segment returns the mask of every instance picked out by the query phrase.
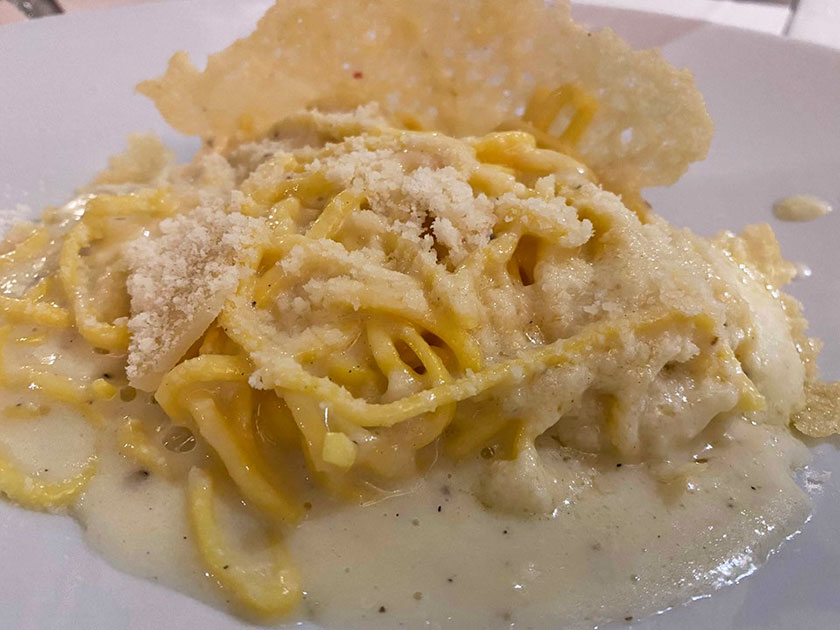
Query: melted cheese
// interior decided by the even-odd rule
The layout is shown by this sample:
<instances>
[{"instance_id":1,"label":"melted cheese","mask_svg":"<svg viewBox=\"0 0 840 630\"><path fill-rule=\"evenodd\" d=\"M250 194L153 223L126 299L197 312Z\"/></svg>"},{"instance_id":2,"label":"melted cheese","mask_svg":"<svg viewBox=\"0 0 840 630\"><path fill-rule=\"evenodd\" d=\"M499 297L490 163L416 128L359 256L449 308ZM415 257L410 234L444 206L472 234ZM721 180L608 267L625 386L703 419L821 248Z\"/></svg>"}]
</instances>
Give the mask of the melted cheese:
<instances>
[{"instance_id":1,"label":"melted cheese","mask_svg":"<svg viewBox=\"0 0 840 630\"><path fill-rule=\"evenodd\" d=\"M16 234L5 258L7 314L0 374L7 420L0 427L2 483L11 498L55 510L65 505L82 522L91 543L125 570L156 579L241 615L291 615L349 627L392 627L394 621L479 627L538 624L546 618L570 625L643 615L740 578L802 524L809 504L790 476L807 456L788 428L792 412L822 416L808 362L798 305L778 289L794 275L766 226L707 240L626 207L619 196L594 184L592 172L568 155L537 147L534 138L521 130L463 139L391 128L368 107L350 115L301 114L264 139L182 167L171 166L155 142L138 142L101 188L91 188L82 217L75 203ZM70 305L48 278L69 263L72 270L57 272L75 300ZM102 269L108 285L101 301L95 299L95 271ZM132 333L130 344L98 344L117 337L123 326ZM305 130L332 128L329 143ZM144 163L149 182L136 181Z\"/></svg>"}]
</instances>

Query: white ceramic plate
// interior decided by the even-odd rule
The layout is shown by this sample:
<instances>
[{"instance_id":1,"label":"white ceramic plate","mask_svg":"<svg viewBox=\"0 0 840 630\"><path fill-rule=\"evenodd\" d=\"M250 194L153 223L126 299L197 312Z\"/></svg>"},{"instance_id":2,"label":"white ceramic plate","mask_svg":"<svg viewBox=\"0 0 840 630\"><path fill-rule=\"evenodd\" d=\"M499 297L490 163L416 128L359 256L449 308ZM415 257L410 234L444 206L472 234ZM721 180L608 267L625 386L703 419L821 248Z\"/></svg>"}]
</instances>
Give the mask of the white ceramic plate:
<instances>
[{"instance_id":1,"label":"white ceramic plate","mask_svg":"<svg viewBox=\"0 0 840 630\"><path fill-rule=\"evenodd\" d=\"M821 363L825 377L840 378L840 333L835 325L840 306L840 212L808 224L783 224L774 220L769 209L776 198L799 192L816 194L840 206L840 55L830 50L786 40L702 23L627 11L586 7L577 10L578 19L593 25L610 24L636 46L659 46L673 63L693 69L718 129L708 160L694 167L677 186L648 194L658 212L705 235L722 228L739 229L749 222L769 221L777 231L787 258L808 263L814 277L796 282L791 291L804 302L813 332L827 341ZM126 134L135 131L155 131L186 160L196 145L167 129L149 102L133 93L135 82L161 72L171 52L186 48L196 60L248 32L269 3L264 0L205 0L154 4L52 18L0 28L0 209L23 203L35 209L64 200L124 145ZM0 501L0 628L28 630L201 628L207 630L242 628L243 624L209 607L153 583L118 572L86 548L72 519L26 512ZM836 442L817 444L813 470L834 472L836 476L817 490L813 519L756 574L705 599L633 624L638 629L788 630L801 626L818 630L840 627L840 540L836 528L840 518L840 457Z\"/></svg>"}]
</instances>

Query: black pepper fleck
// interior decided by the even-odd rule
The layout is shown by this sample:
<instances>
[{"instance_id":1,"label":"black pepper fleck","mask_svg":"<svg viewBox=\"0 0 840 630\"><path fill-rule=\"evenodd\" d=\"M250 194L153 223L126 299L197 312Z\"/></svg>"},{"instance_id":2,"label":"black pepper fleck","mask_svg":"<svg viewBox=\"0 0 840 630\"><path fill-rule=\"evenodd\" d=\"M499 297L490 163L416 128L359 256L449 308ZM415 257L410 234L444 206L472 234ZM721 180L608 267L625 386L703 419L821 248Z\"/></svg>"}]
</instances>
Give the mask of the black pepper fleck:
<instances>
[{"instance_id":1,"label":"black pepper fleck","mask_svg":"<svg viewBox=\"0 0 840 630\"><path fill-rule=\"evenodd\" d=\"M379 613L385 613L386 611L386 610L385 606L380 606L378 610Z\"/></svg>"},{"instance_id":2,"label":"black pepper fleck","mask_svg":"<svg viewBox=\"0 0 840 630\"><path fill-rule=\"evenodd\" d=\"M440 504L437 508L437 511L440 513L442 511L442 507Z\"/></svg>"}]
</instances>

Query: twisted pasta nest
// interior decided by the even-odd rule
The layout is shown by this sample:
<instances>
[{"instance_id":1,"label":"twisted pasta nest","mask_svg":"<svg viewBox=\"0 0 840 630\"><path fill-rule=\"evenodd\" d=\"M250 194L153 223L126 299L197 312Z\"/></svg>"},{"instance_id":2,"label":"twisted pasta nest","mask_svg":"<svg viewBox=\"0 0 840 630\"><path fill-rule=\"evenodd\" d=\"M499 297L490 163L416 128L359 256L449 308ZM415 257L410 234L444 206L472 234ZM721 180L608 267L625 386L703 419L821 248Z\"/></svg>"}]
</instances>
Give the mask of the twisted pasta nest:
<instances>
[{"instance_id":1,"label":"twisted pasta nest","mask_svg":"<svg viewBox=\"0 0 840 630\"><path fill-rule=\"evenodd\" d=\"M514 129L461 138L391 126L372 105L348 113L303 112L281 121L262 138L229 146L224 154L205 151L190 165L178 168L156 139L135 138L127 155L117 158L71 212L47 211L42 222L13 231L1 260L6 280L24 288L1 297L6 342L24 326L42 332L15 340L16 346L37 347L45 337L80 335L90 350L89 366L2 369L3 386L35 391L80 413L98 428L124 416L116 434L123 455L187 488L190 519L207 569L250 610L269 615L288 610L300 597L300 582L281 543L285 528L303 518L316 485L345 500L364 501L401 487L439 459L486 459L487 473L477 491L494 508L530 513L550 512L557 504L540 459L551 449L650 463L671 458L719 420L735 416L782 425L806 406L806 392L818 386L812 365L817 346L805 337L797 303L777 289L793 276L766 226L708 240L674 228L651 212L636 194L624 200L599 186L598 176L569 153L541 147L531 132ZM0 489L21 504L51 509L72 503L95 473L95 456L61 484L40 483L5 458L0 461ZM213 508L221 483L262 517L269 533L261 565L230 546ZM121 360L138 400L156 400L161 410L142 412L105 377L95 378L97 353ZM160 438L174 428L183 429L199 447L189 452L162 448ZM524 123L547 126L553 118L544 100L532 105Z\"/></svg>"}]
</instances>

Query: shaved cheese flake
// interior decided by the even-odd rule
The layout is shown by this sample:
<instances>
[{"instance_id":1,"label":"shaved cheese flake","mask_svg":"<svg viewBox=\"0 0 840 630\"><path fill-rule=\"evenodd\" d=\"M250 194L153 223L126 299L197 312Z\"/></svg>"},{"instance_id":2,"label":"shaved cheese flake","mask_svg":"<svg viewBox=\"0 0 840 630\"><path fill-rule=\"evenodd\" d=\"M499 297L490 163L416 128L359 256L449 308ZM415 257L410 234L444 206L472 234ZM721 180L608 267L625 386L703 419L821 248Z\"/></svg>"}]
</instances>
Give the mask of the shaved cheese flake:
<instances>
[{"instance_id":1,"label":"shaved cheese flake","mask_svg":"<svg viewBox=\"0 0 840 630\"><path fill-rule=\"evenodd\" d=\"M236 289L247 257L256 255L256 248L246 246L260 240L265 229L264 222L236 213L227 213L218 208L203 207L160 223L161 235L156 238L144 237L129 244L125 257L131 271L127 284L131 300L131 317L128 324L131 336L126 372L133 387L153 392L164 374L176 363L217 317L225 301Z\"/></svg>"}]
</instances>

